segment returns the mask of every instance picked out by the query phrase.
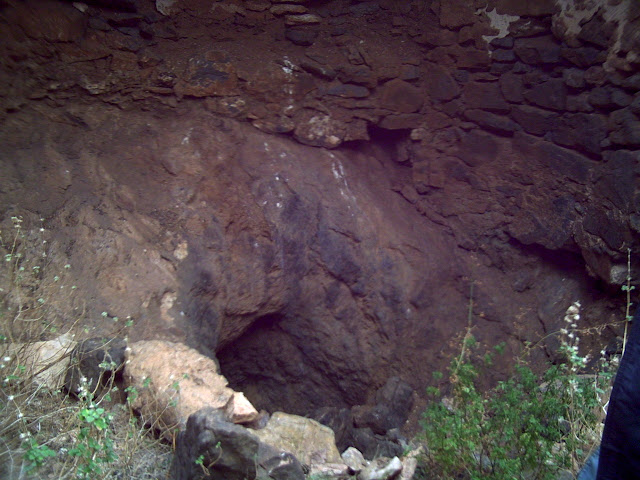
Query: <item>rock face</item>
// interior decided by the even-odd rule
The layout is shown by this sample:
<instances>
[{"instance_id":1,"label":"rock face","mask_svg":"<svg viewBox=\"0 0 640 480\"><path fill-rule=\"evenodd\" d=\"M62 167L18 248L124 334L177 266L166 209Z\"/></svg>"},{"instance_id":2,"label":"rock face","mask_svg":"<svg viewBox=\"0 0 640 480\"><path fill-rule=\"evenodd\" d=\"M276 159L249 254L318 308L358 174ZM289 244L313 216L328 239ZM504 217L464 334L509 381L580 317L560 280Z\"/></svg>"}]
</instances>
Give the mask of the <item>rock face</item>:
<instances>
[{"instance_id":1,"label":"rock face","mask_svg":"<svg viewBox=\"0 0 640 480\"><path fill-rule=\"evenodd\" d=\"M498 1L476 6L462 0L447 2L257 2L137 1L70 3L47 1L8 2L0 7L0 144L0 221L21 210L42 218L51 234L48 255L71 265L70 274L81 280L73 301L85 300L92 336L110 332L109 319L131 317L136 321L130 339L182 342L205 354L217 354L223 374L257 407L306 414L326 406L341 410L364 404L371 413L379 403L374 393L395 375L420 392L446 364L467 321L466 308L473 283L475 333L483 346L506 340L510 353L557 330L567 306L580 298L586 325L597 325L620 317L618 287L624 280L629 248L635 273L638 261L640 212L638 4L601 5L575 13L554 2ZM362 419L361 434L368 438L387 427ZM610 339L582 340L598 349Z\"/></svg>"},{"instance_id":2,"label":"rock face","mask_svg":"<svg viewBox=\"0 0 640 480\"><path fill-rule=\"evenodd\" d=\"M246 399L242 393L235 392L227 386L227 379L219 374L217 366L213 360L184 345L163 341L143 341L133 343L127 348L124 375L131 406L140 412L145 422L159 428L165 437L172 438L175 434L176 428L183 428L190 415L205 407L221 410L226 421L236 423L247 423L253 421L259 414Z\"/></svg>"}]
</instances>

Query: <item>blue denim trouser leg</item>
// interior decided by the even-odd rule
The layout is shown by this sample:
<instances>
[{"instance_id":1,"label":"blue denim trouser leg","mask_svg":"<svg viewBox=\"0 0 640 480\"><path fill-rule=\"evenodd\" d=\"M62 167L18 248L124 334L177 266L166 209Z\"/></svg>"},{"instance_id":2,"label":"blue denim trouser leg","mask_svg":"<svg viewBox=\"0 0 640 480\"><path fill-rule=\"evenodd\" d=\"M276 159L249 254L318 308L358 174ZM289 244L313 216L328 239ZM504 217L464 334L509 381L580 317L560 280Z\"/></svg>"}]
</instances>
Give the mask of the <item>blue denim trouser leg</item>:
<instances>
[{"instance_id":1,"label":"blue denim trouser leg","mask_svg":"<svg viewBox=\"0 0 640 480\"><path fill-rule=\"evenodd\" d=\"M600 451L597 480L605 480L640 479L640 309L639 307L632 323L626 346L624 355L617 373L608 409Z\"/></svg>"}]
</instances>

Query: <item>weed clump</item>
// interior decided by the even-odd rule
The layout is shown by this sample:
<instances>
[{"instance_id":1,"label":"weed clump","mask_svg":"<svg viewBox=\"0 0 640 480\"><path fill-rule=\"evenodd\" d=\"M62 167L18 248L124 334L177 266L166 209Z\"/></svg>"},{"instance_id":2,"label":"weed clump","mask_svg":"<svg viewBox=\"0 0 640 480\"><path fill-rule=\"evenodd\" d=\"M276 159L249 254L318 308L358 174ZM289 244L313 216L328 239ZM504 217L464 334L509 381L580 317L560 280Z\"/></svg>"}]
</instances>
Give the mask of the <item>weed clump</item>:
<instances>
[{"instance_id":1,"label":"weed clump","mask_svg":"<svg viewBox=\"0 0 640 480\"><path fill-rule=\"evenodd\" d=\"M559 332L563 362L558 364L549 364L544 372L537 374L523 358L515 365L511 376L488 391L479 390L478 382L480 374L491 366L496 355L501 353L505 345L499 345L481 357L475 353L479 347L468 326L461 350L461 354L452 361L447 384L449 395L444 397L438 387L430 387L427 392L431 400L422 418L422 436L428 451L424 459L427 478L451 478L505 480L521 479L552 480L563 470L576 471L599 441L605 396L612 383L613 367L603 359L597 373L587 375L583 373L589 361L588 356L580 356L577 329L580 316L580 303L576 302L567 309L564 326ZM439 382L444 376L436 371L435 378Z\"/></svg>"},{"instance_id":2,"label":"weed clump","mask_svg":"<svg viewBox=\"0 0 640 480\"><path fill-rule=\"evenodd\" d=\"M114 478L151 479L165 477L171 458L171 449L149 435L149 429L140 423L129 406L118 401L122 394L112 374L104 385L90 385L85 379L75 397L70 397L62 391L72 352L80 337L89 331L76 287L68 282L71 264L60 265L50 254L44 220L27 222L20 216L13 216L0 227L0 478L12 479L37 478L75 479ZM113 370L114 366L106 363L100 366L106 372ZM121 328L125 329L132 325L129 318ZM38 226L28 228L27 223Z\"/></svg>"}]
</instances>

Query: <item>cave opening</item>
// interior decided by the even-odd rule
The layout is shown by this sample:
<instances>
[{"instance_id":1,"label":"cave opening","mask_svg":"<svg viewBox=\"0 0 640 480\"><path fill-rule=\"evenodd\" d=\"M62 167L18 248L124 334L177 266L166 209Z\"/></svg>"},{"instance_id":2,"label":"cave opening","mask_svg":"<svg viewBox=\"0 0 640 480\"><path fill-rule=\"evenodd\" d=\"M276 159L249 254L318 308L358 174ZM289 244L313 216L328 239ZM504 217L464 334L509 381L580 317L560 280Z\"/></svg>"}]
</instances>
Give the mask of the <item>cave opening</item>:
<instances>
[{"instance_id":1,"label":"cave opening","mask_svg":"<svg viewBox=\"0 0 640 480\"><path fill-rule=\"evenodd\" d=\"M304 322L279 314L270 314L259 319L239 338L220 349L216 354L222 372L228 380L231 387L244 393L257 409L270 412L279 411L305 416L327 406L342 408L350 407L365 400L362 395L350 393L349 379L336 377L337 373L331 371L327 355L319 341L315 340L313 331L302 332ZM357 385L361 392L363 384Z\"/></svg>"}]
</instances>

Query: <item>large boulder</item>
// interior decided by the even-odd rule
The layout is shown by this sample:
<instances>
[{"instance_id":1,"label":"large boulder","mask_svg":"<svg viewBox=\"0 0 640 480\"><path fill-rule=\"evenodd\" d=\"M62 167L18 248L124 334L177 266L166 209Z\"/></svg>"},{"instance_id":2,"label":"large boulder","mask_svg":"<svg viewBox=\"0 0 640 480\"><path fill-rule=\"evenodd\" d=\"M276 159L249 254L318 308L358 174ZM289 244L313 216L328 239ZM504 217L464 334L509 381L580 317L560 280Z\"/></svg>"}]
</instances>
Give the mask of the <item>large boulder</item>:
<instances>
[{"instance_id":1,"label":"large boulder","mask_svg":"<svg viewBox=\"0 0 640 480\"><path fill-rule=\"evenodd\" d=\"M208 407L198 411L189 417L185 430L177 436L175 456L170 470L173 480L196 480L201 479L224 480L253 480L256 476L256 463L260 442L258 438L245 428L231 423L226 420L223 413L213 408Z\"/></svg>"},{"instance_id":2,"label":"large boulder","mask_svg":"<svg viewBox=\"0 0 640 480\"><path fill-rule=\"evenodd\" d=\"M194 480L198 479L225 480L252 480L256 478L263 480L304 480L304 472L301 464L295 456L272 445L261 442L250 429L228 422L222 411L208 407L196 412L188 418L185 430L177 436L176 449L171 469L172 478L176 480Z\"/></svg>"},{"instance_id":3,"label":"large boulder","mask_svg":"<svg viewBox=\"0 0 640 480\"><path fill-rule=\"evenodd\" d=\"M20 381L28 380L52 390L58 390L64 385L65 373L69 367L70 361L70 354L77 344L72 335L67 333L52 340L28 343L15 343L0 346L0 355L5 364L14 365L20 372Z\"/></svg>"},{"instance_id":4,"label":"large boulder","mask_svg":"<svg viewBox=\"0 0 640 480\"><path fill-rule=\"evenodd\" d=\"M236 423L247 423L255 419L259 414L243 395L228 387L226 378L220 374L215 361L182 344L164 341L142 341L133 343L126 350L126 359L124 375L131 405L140 412L145 421L161 429L165 437L172 438L174 429L184 427L190 415L205 407L224 410L226 420Z\"/></svg>"},{"instance_id":5,"label":"large boulder","mask_svg":"<svg viewBox=\"0 0 640 480\"><path fill-rule=\"evenodd\" d=\"M254 432L261 441L284 451L290 452L304 464L310 465L315 464L334 463L341 464L342 460L335 444L334 431L314 420L280 412L276 412L271 417L265 428Z\"/></svg>"}]
</instances>

